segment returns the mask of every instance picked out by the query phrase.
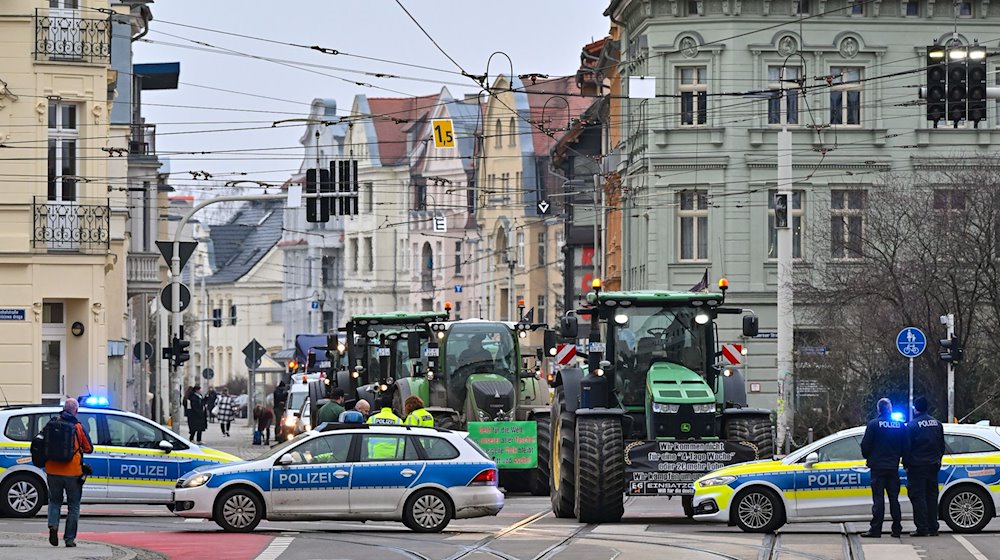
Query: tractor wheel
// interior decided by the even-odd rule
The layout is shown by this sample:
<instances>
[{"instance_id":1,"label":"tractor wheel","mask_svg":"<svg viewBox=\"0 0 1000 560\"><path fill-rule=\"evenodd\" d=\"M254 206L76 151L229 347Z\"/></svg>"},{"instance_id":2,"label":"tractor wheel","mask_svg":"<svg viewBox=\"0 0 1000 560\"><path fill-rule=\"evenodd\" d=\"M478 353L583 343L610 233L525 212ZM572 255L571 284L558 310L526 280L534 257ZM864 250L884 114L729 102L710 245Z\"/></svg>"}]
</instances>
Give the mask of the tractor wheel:
<instances>
[{"instance_id":1,"label":"tractor wheel","mask_svg":"<svg viewBox=\"0 0 1000 560\"><path fill-rule=\"evenodd\" d=\"M624 445L622 425L619 417L607 416L591 417L577 417L576 427L577 447L576 516L580 522L591 523L619 522L624 514Z\"/></svg>"},{"instance_id":2,"label":"tractor wheel","mask_svg":"<svg viewBox=\"0 0 1000 560\"><path fill-rule=\"evenodd\" d=\"M725 419L725 434L727 439L749 443L756 449L756 459L767 459L774 456L774 447L773 424L769 416L733 416Z\"/></svg>"},{"instance_id":3,"label":"tractor wheel","mask_svg":"<svg viewBox=\"0 0 1000 560\"><path fill-rule=\"evenodd\" d=\"M576 492L575 494L576 471L574 443L576 418L574 413L566 410L564 393L561 388L557 388L555 398L552 403L550 442L550 496L553 514L558 518L573 518L575 513Z\"/></svg>"},{"instance_id":4,"label":"tractor wheel","mask_svg":"<svg viewBox=\"0 0 1000 560\"><path fill-rule=\"evenodd\" d=\"M537 433L537 467L531 471L531 479L529 483L529 489L532 495L537 496L544 496L548 495L550 491L549 480L549 463L551 459L551 450L550 415L542 413L535 416L534 419L536 423Z\"/></svg>"}]
</instances>

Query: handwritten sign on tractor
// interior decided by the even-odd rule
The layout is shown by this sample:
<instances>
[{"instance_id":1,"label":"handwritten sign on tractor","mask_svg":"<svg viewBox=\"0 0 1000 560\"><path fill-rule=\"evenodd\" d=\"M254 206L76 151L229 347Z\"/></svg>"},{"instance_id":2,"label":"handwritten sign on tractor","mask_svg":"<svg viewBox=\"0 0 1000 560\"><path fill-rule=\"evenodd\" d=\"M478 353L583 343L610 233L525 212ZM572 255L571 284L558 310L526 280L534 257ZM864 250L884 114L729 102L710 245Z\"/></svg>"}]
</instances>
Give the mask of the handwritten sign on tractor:
<instances>
[{"instance_id":1,"label":"handwritten sign on tractor","mask_svg":"<svg viewBox=\"0 0 1000 560\"><path fill-rule=\"evenodd\" d=\"M496 422L469 422L468 427L470 438L478 444L497 464L498 468L505 469L522 469L535 468L537 464L537 424L532 421L498 421Z\"/></svg>"}]
</instances>

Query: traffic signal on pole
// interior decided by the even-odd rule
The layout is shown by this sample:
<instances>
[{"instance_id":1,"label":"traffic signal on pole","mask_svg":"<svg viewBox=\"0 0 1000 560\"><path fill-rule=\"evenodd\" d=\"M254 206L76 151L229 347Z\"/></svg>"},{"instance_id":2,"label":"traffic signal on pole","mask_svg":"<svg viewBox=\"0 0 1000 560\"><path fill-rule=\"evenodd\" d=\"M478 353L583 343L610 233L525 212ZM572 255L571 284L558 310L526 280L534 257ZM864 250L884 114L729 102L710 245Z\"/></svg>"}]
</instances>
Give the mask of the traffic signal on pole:
<instances>
[{"instance_id":1,"label":"traffic signal on pole","mask_svg":"<svg viewBox=\"0 0 1000 560\"><path fill-rule=\"evenodd\" d=\"M957 123L967 118L968 86L967 75L968 71L966 51L964 48L957 48L948 51L948 59L946 64L948 93L947 98L947 112L949 121Z\"/></svg>"},{"instance_id":2,"label":"traffic signal on pole","mask_svg":"<svg viewBox=\"0 0 1000 560\"><path fill-rule=\"evenodd\" d=\"M190 360L190 353L189 351L190 341L178 337L174 337L172 342L171 353L174 367L179 368L183 366L183 364Z\"/></svg>"},{"instance_id":3,"label":"traffic signal on pole","mask_svg":"<svg viewBox=\"0 0 1000 560\"><path fill-rule=\"evenodd\" d=\"M942 350L939 354L940 360L948 363L957 364L962 361L964 353L960 338L954 335L948 339L941 339L940 343Z\"/></svg>"},{"instance_id":4,"label":"traffic signal on pole","mask_svg":"<svg viewBox=\"0 0 1000 560\"><path fill-rule=\"evenodd\" d=\"M985 120L987 116L987 72L985 51L976 44L968 50L967 71L968 105L968 120L977 125L979 121Z\"/></svg>"},{"instance_id":5,"label":"traffic signal on pole","mask_svg":"<svg viewBox=\"0 0 1000 560\"><path fill-rule=\"evenodd\" d=\"M947 87L945 61L945 51L943 47L935 45L927 47L926 70L927 87L926 91L927 113L927 119L936 125L938 121L946 118L946 103Z\"/></svg>"},{"instance_id":6,"label":"traffic signal on pole","mask_svg":"<svg viewBox=\"0 0 1000 560\"><path fill-rule=\"evenodd\" d=\"M325 223L329 221L330 217L330 199L317 197L321 193L328 193L332 192L332 183L330 179L330 171L325 169L308 169L306 173L306 177L305 194L314 196L306 198L306 221L312 223Z\"/></svg>"}]
</instances>

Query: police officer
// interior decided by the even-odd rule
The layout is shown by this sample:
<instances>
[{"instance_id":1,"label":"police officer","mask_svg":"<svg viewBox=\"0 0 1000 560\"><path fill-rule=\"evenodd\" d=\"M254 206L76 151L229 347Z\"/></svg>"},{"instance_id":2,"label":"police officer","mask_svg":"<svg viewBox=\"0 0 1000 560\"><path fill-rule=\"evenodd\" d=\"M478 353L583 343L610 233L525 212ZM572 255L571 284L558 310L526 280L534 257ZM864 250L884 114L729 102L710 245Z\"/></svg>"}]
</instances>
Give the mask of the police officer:
<instances>
[{"instance_id":1,"label":"police officer","mask_svg":"<svg viewBox=\"0 0 1000 560\"><path fill-rule=\"evenodd\" d=\"M391 396L387 395L383 395L378 399L379 412L369 417L366 424L398 425L402 424L402 420L394 413L391 407L392 405Z\"/></svg>"},{"instance_id":2,"label":"police officer","mask_svg":"<svg viewBox=\"0 0 1000 560\"><path fill-rule=\"evenodd\" d=\"M424 403L420 397L415 395L412 395L405 400L404 405L405 418L404 423L406 425L429 427L434 427L434 417L424 407Z\"/></svg>"},{"instance_id":3,"label":"police officer","mask_svg":"<svg viewBox=\"0 0 1000 560\"><path fill-rule=\"evenodd\" d=\"M884 494L888 496L892 521L891 532L892 537L900 537L902 531L900 506L898 498L900 490L899 465L901 459L907 452L908 442L904 422L892 420L892 405L890 399L882 398L877 403L878 417L868 423L861 445L862 453L870 470L873 505L872 510L873 516L869 531L861 534L862 537L879 538L881 534L885 510Z\"/></svg>"},{"instance_id":4,"label":"police officer","mask_svg":"<svg viewBox=\"0 0 1000 560\"><path fill-rule=\"evenodd\" d=\"M907 473L907 486L909 498L912 505L916 531L909 534L914 537L937 536L939 528L937 516L938 500L938 477L945 448L943 425L928 413L928 403L926 398L918 397L913 404L914 416L907 426L907 431L909 447L908 452L903 458L903 463Z\"/></svg>"}]
</instances>

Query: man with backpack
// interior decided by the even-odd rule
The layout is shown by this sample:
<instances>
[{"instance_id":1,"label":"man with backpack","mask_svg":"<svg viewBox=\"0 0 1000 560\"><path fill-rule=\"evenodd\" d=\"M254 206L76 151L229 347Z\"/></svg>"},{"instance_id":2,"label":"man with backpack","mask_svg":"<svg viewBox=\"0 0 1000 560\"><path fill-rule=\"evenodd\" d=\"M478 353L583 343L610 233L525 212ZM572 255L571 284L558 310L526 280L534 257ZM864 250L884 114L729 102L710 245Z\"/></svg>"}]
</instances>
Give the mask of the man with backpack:
<instances>
[{"instance_id":1,"label":"man with backpack","mask_svg":"<svg viewBox=\"0 0 1000 560\"><path fill-rule=\"evenodd\" d=\"M68 398L64 404L63 410L58 418L51 419L42 431L45 453L45 470L47 477L49 543L53 546L58 546L58 533L63 494L65 493L68 510L64 536L65 547L74 547L80 513L80 506L85 475L83 454L93 452L93 446L87 433L76 417L79 406L76 399Z\"/></svg>"}]
</instances>

